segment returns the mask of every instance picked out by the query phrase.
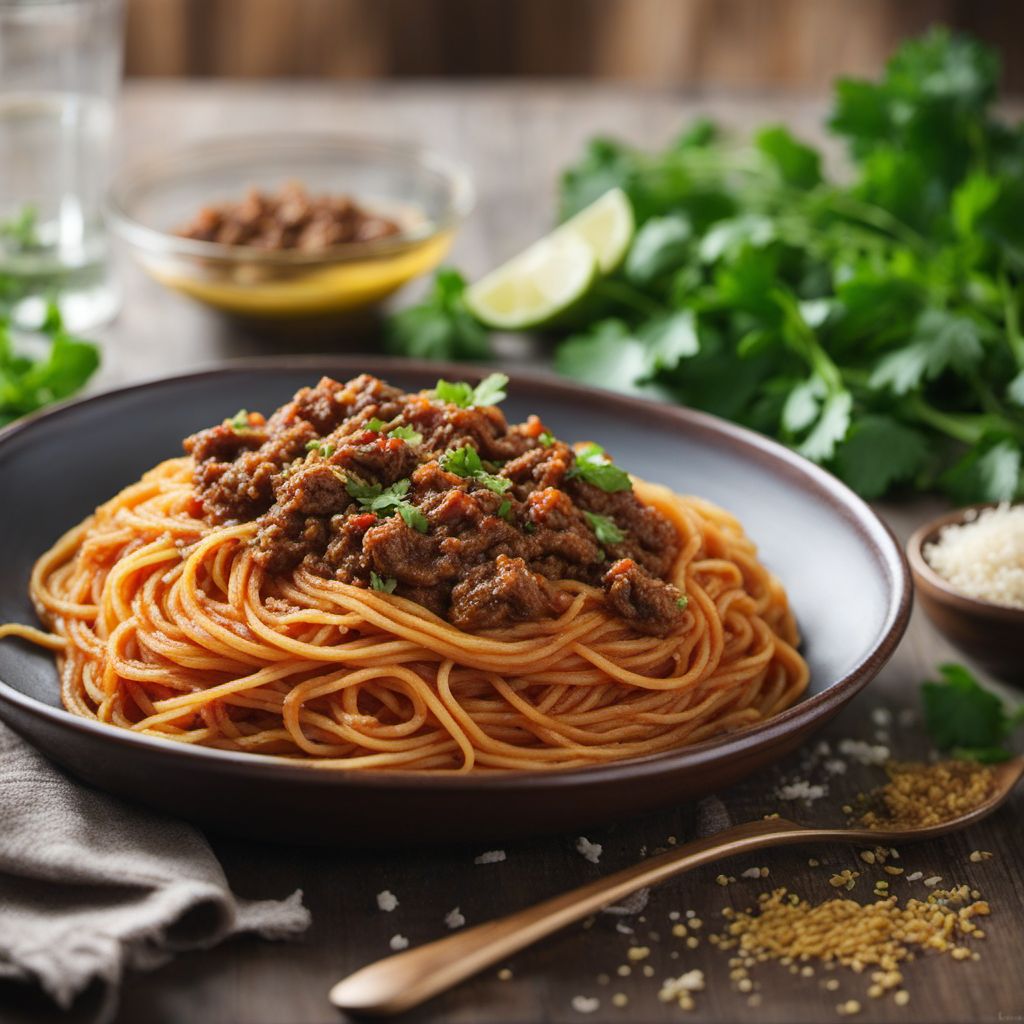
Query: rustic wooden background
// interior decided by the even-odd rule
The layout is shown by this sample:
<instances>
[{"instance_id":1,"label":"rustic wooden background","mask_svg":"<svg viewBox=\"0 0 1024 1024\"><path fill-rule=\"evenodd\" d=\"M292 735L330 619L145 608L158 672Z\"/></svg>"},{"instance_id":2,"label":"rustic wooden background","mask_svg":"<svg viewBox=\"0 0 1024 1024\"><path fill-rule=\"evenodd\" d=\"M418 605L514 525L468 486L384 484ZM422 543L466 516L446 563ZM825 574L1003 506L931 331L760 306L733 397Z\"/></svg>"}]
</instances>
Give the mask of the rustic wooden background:
<instances>
[{"instance_id":1,"label":"rustic wooden background","mask_svg":"<svg viewBox=\"0 0 1024 1024\"><path fill-rule=\"evenodd\" d=\"M667 86L823 90L838 73L875 74L900 40L938 23L971 32L1002 51L1007 89L1024 90L1024 4L1019 0L128 0L127 71L130 75L263 77L270 76L357 78L420 76L592 76Z\"/></svg>"}]
</instances>

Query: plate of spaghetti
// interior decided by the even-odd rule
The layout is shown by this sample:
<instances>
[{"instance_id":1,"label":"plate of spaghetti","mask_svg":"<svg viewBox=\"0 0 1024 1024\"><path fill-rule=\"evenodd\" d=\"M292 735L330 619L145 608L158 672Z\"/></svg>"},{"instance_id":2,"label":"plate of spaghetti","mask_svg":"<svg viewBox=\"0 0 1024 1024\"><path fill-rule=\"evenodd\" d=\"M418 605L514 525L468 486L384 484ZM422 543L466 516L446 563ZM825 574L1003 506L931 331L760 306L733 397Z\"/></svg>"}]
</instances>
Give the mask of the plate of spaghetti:
<instances>
[{"instance_id":1,"label":"plate of spaghetti","mask_svg":"<svg viewBox=\"0 0 1024 1024\"><path fill-rule=\"evenodd\" d=\"M901 551L869 508L832 477L772 442L701 414L586 390L538 375L468 374L466 368L348 358L269 360L143 384L72 403L15 425L0 435L5 576L0 587L0 715L51 758L94 785L237 834L296 841L370 843L495 838L556 829L632 814L728 784L793 748L876 674L904 632L910 588Z\"/></svg>"}]
</instances>

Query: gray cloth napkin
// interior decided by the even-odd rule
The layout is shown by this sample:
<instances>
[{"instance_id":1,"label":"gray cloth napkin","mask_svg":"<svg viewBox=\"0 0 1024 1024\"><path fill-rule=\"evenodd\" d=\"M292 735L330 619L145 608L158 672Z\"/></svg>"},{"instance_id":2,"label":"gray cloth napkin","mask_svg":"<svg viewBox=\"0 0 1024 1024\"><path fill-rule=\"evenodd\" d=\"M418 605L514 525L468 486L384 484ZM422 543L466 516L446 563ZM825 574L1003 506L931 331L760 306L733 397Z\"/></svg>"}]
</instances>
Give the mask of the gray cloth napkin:
<instances>
[{"instance_id":1,"label":"gray cloth napkin","mask_svg":"<svg viewBox=\"0 0 1024 1024\"><path fill-rule=\"evenodd\" d=\"M239 932L253 932L274 940L300 934L311 922L298 890L285 900L252 901L234 897L218 861L202 835L189 825L116 800L73 782L0 722L0 977L34 981L64 1008L97 977L104 989L99 1019L111 1016L116 1007L119 984L125 968L153 968L170 959L176 951L209 947Z\"/></svg>"}]
</instances>

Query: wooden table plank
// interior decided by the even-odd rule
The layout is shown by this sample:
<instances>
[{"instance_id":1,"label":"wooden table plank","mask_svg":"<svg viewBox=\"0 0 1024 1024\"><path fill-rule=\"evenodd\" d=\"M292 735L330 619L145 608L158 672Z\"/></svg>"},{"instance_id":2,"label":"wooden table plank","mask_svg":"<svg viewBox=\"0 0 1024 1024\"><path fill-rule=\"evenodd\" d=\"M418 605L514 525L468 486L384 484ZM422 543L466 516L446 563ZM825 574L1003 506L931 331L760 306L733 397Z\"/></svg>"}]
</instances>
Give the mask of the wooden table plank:
<instances>
[{"instance_id":1,"label":"wooden table plank","mask_svg":"<svg viewBox=\"0 0 1024 1024\"><path fill-rule=\"evenodd\" d=\"M952 1023L1024 1018L1024 990L1017 952L1024 947L1024 864L1019 849L1024 793L996 817L963 835L903 852L904 866L980 887L995 910L977 963L926 956L905 970L913 1001L907 1009L866 998L867 978L839 970L840 991L825 990L823 970L806 979L769 963L755 973L762 1001L755 1012L730 981L727 960L703 939L693 951L671 936L670 911L692 909L705 921L701 936L721 925L721 906L747 907L759 892L781 885L817 901L835 894L826 880L835 867L864 867L849 848L820 847L763 853L723 867L734 876L753 864L770 868L768 878L717 886L718 867L697 871L654 892L642 920L601 915L589 928L574 927L510 961L514 980L501 982L493 970L405 1018L411 1021L494 1022L734 1021L755 1014L761 1022L814 1022L833 1019L838 1001L857 997L865 1007L858 1020ZM681 842L698 834L698 808L685 806L588 832L605 849L597 866L577 854L574 835L508 845L505 863L475 867L473 849L364 853L306 850L211 839L235 890L245 897L281 897L301 886L315 923L303 941L282 945L241 938L210 951L185 955L152 974L128 977L119 1022L230 1024L329 1024L343 1019L326 1002L327 987L349 970L387 953L389 937L399 931L416 944L445 934L444 915L457 904L472 925L629 864L674 836ZM468 163L479 185L479 208L459 238L452 260L477 274L540 234L552 219L555 175L593 133L611 132L649 146L664 141L691 117L707 112L743 130L766 120L783 120L816 139L824 105L782 97L687 96L585 85L356 86L149 83L128 88L124 106L123 147L138 157L183 140L230 130L327 129L359 131L428 143ZM109 386L242 355L348 348L360 340L295 336L284 345L257 336L153 285L121 257L126 305L117 323L104 332L105 362L98 385ZM916 611L907 637L888 668L823 734L834 744L844 737L875 739L874 708L916 708L918 683L951 653ZM812 822L824 819L841 798L879 782L881 771L853 765L846 776L830 777L831 797L806 807L783 804L772 794L782 779L823 770L801 768L805 752L719 796L734 822L779 810ZM692 1015L656 1000L662 978L701 968L709 981ZM882 512L903 537L937 505L924 500ZM891 749L900 757L925 751L919 725L893 728ZM652 948L650 957L620 979L631 937ZM389 915L377 910L374 894L386 887L398 895L400 907ZM571 1007L575 995L597 996L601 1007L586 1017ZM535 364L539 352L510 345L502 356ZM975 847L993 851L994 859L974 865L967 857ZM895 892L924 896L923 885L898 881ZM611 1005L614 991L629 996L625 1010ZM867 900L869 868L854 894ZM633 937L616 930L617 919L635 929ZM45 1017L33 1002L33 1020ZM808 868L812 854L823 867Z\"/></svg>"}]
</instances>

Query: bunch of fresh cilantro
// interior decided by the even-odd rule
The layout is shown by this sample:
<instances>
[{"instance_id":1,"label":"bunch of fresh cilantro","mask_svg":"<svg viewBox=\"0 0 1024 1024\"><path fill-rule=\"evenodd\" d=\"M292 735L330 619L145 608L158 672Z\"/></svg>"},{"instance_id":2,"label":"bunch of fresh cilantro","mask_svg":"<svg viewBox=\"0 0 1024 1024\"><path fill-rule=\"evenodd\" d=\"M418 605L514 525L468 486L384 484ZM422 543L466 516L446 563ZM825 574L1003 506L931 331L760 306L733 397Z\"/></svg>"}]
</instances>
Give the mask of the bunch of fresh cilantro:
<instances>
[{"instance_id":1,"label":"bunch of fresh cilantro","mask_svg":"<svg viewBox=\"0 0 1024 1024\"><path fill-rule=\"evenodd\" d=\"M850 160L841 181L826 176L820 153L777 125L762 129L747 149L726 143L713 123L699 121L661 152L648 153L609 139L597 139L561 179L561 213L566 218L617 185L625 190L634 205L638 231L621 271L600 283L589 320L557 345L557 369L577 380L647 394L704 409L776 437L838 474L865 497L878 497L895 488L944 489L960 502L1020 496L1024 442L1024 333L1020 324L1024 282L1024 128L992 116L999 68L995 56L976 41L937 29L899 49L879 82L839 79L828 128L845 142ZM486 353L485 337L460 302L461 280L449 271L429 300L392 321L391 349L438 357L479 358Z\"/></svg>"},{"instance_id":2,"label":"bunch of fresh cilantro","mask_svg":"<svg viewBox=\"0 0 1024 1024\"><path fill-rule=\"evenodd\" d=\"M940 680L923 682L921 690L926 728L938 748L957 757L989 763L1003 761L1013 756L1007 742L1015 730L1024 724L1024 705L1009 713L1000 698L980 685L967 668L957 664L945 664L939 667Z\"/></svg>"},{"instance_id":3,"label":"bunch of fresh cilantro","mask_svg":"<svg viewBox=\"0 0 1024 1024\"><path fill-rule=\"evenodd\" d=\"M98 349L94 344L71 336L64 328L56 305L51 305L36 337L31 337L27 343L16 344L8 318L0 316L0 427L24 415L75 393L84 385L99 364ZM29 353L32 349L42 349L36 357Z\"/></svg>"}]
</instances>

